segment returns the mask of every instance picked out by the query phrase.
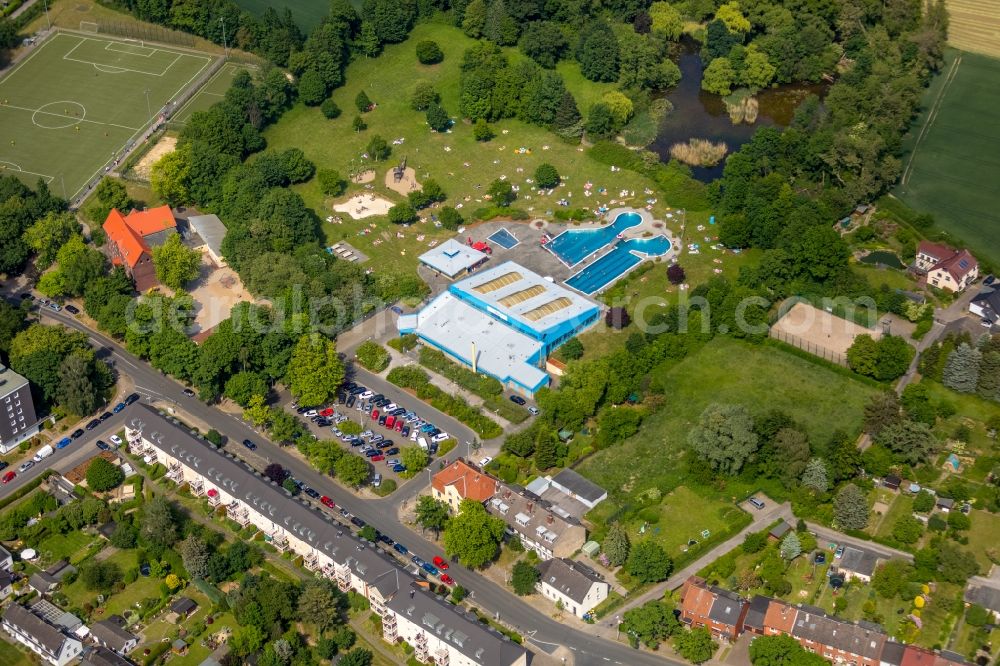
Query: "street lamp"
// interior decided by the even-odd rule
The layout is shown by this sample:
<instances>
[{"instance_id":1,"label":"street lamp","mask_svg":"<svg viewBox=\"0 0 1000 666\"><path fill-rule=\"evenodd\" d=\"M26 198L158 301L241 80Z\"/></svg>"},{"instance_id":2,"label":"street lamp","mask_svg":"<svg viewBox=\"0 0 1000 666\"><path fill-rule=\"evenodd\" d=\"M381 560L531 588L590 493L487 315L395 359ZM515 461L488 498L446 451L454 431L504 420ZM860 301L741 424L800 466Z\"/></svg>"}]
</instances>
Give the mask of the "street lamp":
<instances>
[{"instance_id":1,"label":"street lamp","mask_svg":"<svg viewBox=\"0 0 1000 666\"><path fill-rule=\"evenodd\" d=\"M224 44L224 48L226 56L228 59L229 53L226 36L225 27L225 16L220 17L220 22L222 26L222 32Z\"/></svg>"},{"instance_id":2,"label":"street lamp","mask_svg":"<svg viewBox=\"0 0 1000 666\"><path fill-rule=\"evenodd\" d=\"M47 8L47 0L43 0L43 2L47 23L48 29L51 30L51 22L49 18L49 16Z\"/></svg>"},{"instance_id":3,"label":"street lamp","mask_svg":"<svg viewBox=\"0 0 1000 666\"><path fill-rule=\"evenodd\" d=\"M147 114L148 118L152 118L150 101L149 99L149 95L151 91L149 88L146 88L144 92L146 100L147 106Z\"/></svg>"}]
</instances>

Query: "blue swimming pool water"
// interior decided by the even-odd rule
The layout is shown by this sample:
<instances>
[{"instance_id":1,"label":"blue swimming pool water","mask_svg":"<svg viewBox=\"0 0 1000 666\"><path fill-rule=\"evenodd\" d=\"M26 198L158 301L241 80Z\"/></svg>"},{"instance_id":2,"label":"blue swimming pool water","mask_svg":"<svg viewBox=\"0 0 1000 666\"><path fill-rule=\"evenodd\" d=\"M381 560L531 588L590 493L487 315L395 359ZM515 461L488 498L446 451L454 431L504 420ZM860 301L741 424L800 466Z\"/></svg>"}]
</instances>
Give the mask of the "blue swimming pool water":
<instances>
[{"instance_id":1,"label":"blue swimming pool water","mask_svg":"<svg viewBox=\"0 0 1000 666\"><path fill-rule=\"evenodd\" d=\"M486 239L506 249L510 249L519 244L519 240L510 232L506 228L501 228Z\"/></svg>"},{"instance_id":2,"label":"blue swimming pool water","mask_svg":"<svg viewBox=\"0 0 1000 666\"><path fill-rule=\"evenodd\" d=\"M618 234L626 229L636 226L643 220L637 212L625 212L619 214L611 224L597 229L577 230L568 230L560 234L545 246L570 267L579 263L584 259L605 246L614 242Z\"/></svg>"},{"instance_id":3,"label":"blue swimming pool water","mask_svg":"<svg viewBox=\"0 0 1000 666\"><path fill-rule=\"evenodd\" d=\"M567 280L567 285L585 294L591 294L603 288L631 270L649 256L659 256L665 254L671 247L670 241L664 235L647 239L633 239L621 242L609 252L592 264Z\"/></svg>"}]
</instances>

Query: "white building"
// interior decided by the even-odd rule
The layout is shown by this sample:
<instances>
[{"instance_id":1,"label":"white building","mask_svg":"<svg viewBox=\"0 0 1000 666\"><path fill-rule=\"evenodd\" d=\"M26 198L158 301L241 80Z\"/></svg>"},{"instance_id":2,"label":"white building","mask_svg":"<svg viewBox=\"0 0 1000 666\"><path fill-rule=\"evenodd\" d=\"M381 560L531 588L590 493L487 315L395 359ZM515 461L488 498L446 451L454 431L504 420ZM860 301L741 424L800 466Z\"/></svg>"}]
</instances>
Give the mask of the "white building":
<instances>
[{"instance_id":1,"label":"white building","mask_svg":"<svg viewBox=\"0 0 1000 666\"><path fill-rule=\"evenodd\" d=\"M167 467L167 478L188 486L192 494L205 496L212 506L226 506L228 517L243 526L253 525L266 534L274 548L302 555L305 568L334 580L342 591L353 590L371 600L373 610L383 618L384 638L390 642L405 640L415 648L418 660L438 666L527 666L527 652L501 635L466 618L459 610L416 588L414 578L377 547L356 538L320 508L306 499L296 500L287 491L252 470L248 465L193 436L188 430L143 404L130 406L126 418L126 438L131 453L150 457ZM422 610L418 616L413 615L416 605Z\"/></svg>"},{"instance_id":2,"label":"white building","mask_svg":"<svg viewBox=\"0 0 1000 666\"><path fill-rule=\"evenodd\" d=\"M19 604L11 603L5 610L2 617L2 627L11 636L37 654L45 661L56 666L64 666L79 656L82 649L82 642L65 634L58 629Z\"/></svg>"},{"instance_id":3,"label":"white building","mask_svg":"<svg viewBox=\"0 0 1000 666\"><path fill-rule=\"evenodd\" d=\"M536 586L541 593L555 603L561 603L564 609L582 618L608 597L610 586L593 572L585 570L582 566L568 559L554 558L545 561L537 566L541 578Z\"/></svg>"},{"instance_id":4,"label":"white building","mask_svg":"<svg viewBox=\"0 0 1000 666\"><path fill-rule=\"evenodd\" d=\"M227 263L221 252L221 245L227 231L225 226L215 214L194 216L187 219L190 227L203 242L194 248L206 252L217 267L225 267Z\"/></svg>"},{"instance_id":5,"label":"white building","mask_svg":"<svg viewBox=\"0 0 1000 666\"><path fill-rule=\"evenodd\" d=\"M5 454L13 450L22 442L38 434L40 427L33 404L30 387L28 380L4 365L0 365L0 454Z\"/></svg>"}]
</instances>

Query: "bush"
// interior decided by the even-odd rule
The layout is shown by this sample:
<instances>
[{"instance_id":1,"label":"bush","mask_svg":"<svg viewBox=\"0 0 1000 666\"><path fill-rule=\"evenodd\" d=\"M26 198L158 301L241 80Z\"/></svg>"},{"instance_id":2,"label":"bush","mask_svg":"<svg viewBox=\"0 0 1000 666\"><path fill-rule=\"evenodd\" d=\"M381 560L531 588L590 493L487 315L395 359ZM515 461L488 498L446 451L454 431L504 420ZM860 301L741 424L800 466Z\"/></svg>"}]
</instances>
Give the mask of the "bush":
<instances>
[{"instance_id":1,"label":"bush","mask_svg":"<svg viewBox=\"0 0 1000 666\"><path fill-rule=\"evenodd\" d=\"M317 177L321 190L324 195L336 197L342 195L346 189L347 185L338 170L331 169L319 169Z\"/></svg>"},{"instance_id":2,"label":"bush","mask_svg":"<svg viewBox=\"0 0 1000 666\"><path fill-rule=\"evenodd\" d=\"M416 54L418 59L421 64L428 65L440 63L443 59L444 55L437 43L431 40L424 40L417 43L416 48Z\"/></svg>"},{"instance_id":3,"label":"bush","mask_svg":"<svg viewBox=\"0 0 1000 666\"><path fill-rule=\"evenodd\" d=\"M110 490L120 485L125 477L124 473L121 468L103 458L99 457L93 460L88 468L86 476L87 482L90 489L99 492Z\"/></svg>"},{"instance_id":4,"label":"bush","mask_svg":"<svg viewBox=\"0 0 1000 666\"><path fill-rule=\"evenodd\" d=\"M481 118L476 120L473 126L473 134L476 141L483 142L487 142L494 138L495 133L486 120Z\"/></svg>"},{"instance_id":5,"label":"bush","mask_svg":"<svg viewBox=\"0 0 1000 666\"><path fill-rule=\"evenodd\" d=\"M358 92L355 98L355 105L359 112L364 113L372 109L373 103L363 90Z\"/></svg>"},{"instance_id":6,"label":"bush","mask_svg":"<svg viewBox=\"0 0 1000 666\"><path fill-rule=\"evenodd\" d=\"M398 351L403 352L407 351L416 347L418 340L417 334L409 333L403 335L398 338L394 338L388 341L387 344Z\"/></svg>"},{"instance_id":7,"label":"bush","mask_svg":"<svg viewBox=\"0 0 1000 666\"><path fill-rule=\"evenodd\" d=\"M418 367L410 366L392 368L387 377L388 381L400 387L412 389L418 398L428 403L437 409L450 415L471 428L482 438L491 439L503 433L499 425L462 399L448 394L429 383L429 376Z\"/></svg>"},{"instance_id":8,"label":"bush","mask_svg":"<svg viewBox=\"0 0 1000 666\"><path fill-rule=\"evenodd\" d=\"M428 107L426 114L426 120L431 129L437 132L446 132L451 126L452 122L449 115L440 105L435 103Z\"/></svg>"},{"instance_id":9,"label":"bush","mask_svg":"<svg viewBox=\"0 0 1000 666\"><path fill-rule=\"evenodd\" d=\"M551 189L559 185L561 181L559 173L553 165L546 163L542 163L536 169L534 173L536 184L539 188Z\"/></svg>"},{"instance_id":10,"label":"bush","mask_svg":"<svg viewBox=\"0 0 1000 666\"><path fill-rule=\"evenodd\" d=\"M412 206L408 203L400 203L393 206L388 213L388 218L391 223L396 224L409 224L414 222L418 219L417 215Z\"/></svg>"},{"instance_id":11,"label":"bush","mask_svg":"<svg viewBox=\"0 0 1000 666\"><path fill-rule=\"evenodd\" d=\"M578 338L574 336L567 340L560 349L560 352L563 357L568 360L578 360L583 356L585 350L583 345Z\"/></svg>"},{"instance_id":12,"label":"bush","mask_svg":"<svg viewBox=\"0 0 1000 666\"><path fill-rule=\"evenodd\" d=\"M387 351L380 345L374 341L368 340L361 344L356 351L356 359L361 365L370 371L377 373L381 372L389 365L391 357Z\"/></svg>"},{"instance_id":13,"label":"bush","mask_svg":"<svg viewBox=\"0 0 1000 666\"><path fill-rule=\"evenodd\" d=\"M463 388L483 398L501 395L503 391L503 386L498 380L484 375L480 375L448 359L443 352L426 346L421 348L419 359L421 364L454 382Z\"/></svg>"},{"instance_id":14,"label":"bush","mask_svg":"<svg viewBox=\"0 0 1000 666\"><path fill-rule=\"evenodd\" d=\"M450 231L454 231L464 224L464 220L460 213L455 208L448 206L444 206L438 213L438 218L442 225L442 227Z\"/></svg>"},{"instance_id":15,"label":"bush","mask_svg":"<svg viewBox=\"0 0 1000 666\"><path fill-rule=\"evenodd\" d=\"M332 98L327 98L320 104L320 109L325 118L332 120L339 117L342 112L339 106L334 101Z\"/></svg>"}]
</instances>

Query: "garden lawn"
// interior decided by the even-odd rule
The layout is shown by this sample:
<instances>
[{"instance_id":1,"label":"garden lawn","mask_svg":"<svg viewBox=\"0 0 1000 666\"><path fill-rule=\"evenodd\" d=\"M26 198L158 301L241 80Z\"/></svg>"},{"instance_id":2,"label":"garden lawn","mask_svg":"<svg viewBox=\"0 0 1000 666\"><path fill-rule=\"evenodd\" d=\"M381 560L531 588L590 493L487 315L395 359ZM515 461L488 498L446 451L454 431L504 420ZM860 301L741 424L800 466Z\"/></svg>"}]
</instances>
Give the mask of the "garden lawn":
<instances>
[{"instance_id":1,"label":"garden lawn","mask_svg":"<svg viewBox=\"0 0 1000 666\"><path fill-rule=\"evenodd\" d=\"M0 639L0 664L4 664L4 666L32 666L36 662L19 648L3 639Z\"/></svg>"},{"instance_id":2,"label":"garden lawn","mask_svg":"<svg viewBox=\"0 0 1000 666\"><path fill-rule=\"evenodd\" d=\"M970 513L972 524L971 529L964 533L969 538L968 549L973 552L984 572L989 570L991 563L987 553L992 551L995 557L1000 555L1000 515L995 515L983 510L975 510Z\"/></svg>"},{"instance_id":3,"label":"garden lawn","mask_svg":"<svg viewBox=\"0 0 1000 666\"><path fill-rule=\"evenodd\" d=\"M204 620L211 610L212 602L195 585L189 585L177 595L190 598L198 604L198 608L192 616L178 624L168 622L165 618L168 612L164 611L158 619L148 625L143 631L144 644L154 643L165 637L175 638L178 625L189 629L196 624Z\"/></svg>"},{"instance_id":4,"label":"garden lawn","mask_svg":"<svg viewBox=\"0 0 1000 666\"><path fill-rule=\"evenodd\" d=\"M880 537L891 537L892 532L896 521L903 517L913 513L913 497L908 495L899 494L894 500L885 516L881 518L881 523L878 522L880 518L873 515L871 524L868 530L870 532L878 525L876 535ZM915 543L914 547L919 546Z\"/></svg>"},{"instance_id":5,"label":"garden lawn","mask_svg":"<svg viewBox=\"0 0 1000 666\"><path fill-rule=\"evenodd\" d=\"M64 534L54 534L44 539L38 546L38 553L47 561L53 563L64 558L75 565L78 561L77 557L82 557L97 538L92 535L82 531L77 531Z\"/></svg>"},{"instance_id":6,"label":"garden lawn","mask_svg":"<svg viewBox=\"0 0 1000 666\"><path fill-rule=\"evenodd\" d=\"M865 278L869 284L874 289L878 289L884 284L892 289L913 290L918 284L910 278L902 271L889 268L880 268L860 263L854 263L850 265L853 272Z\"/></svg>"},{"instance_id":7,"label":"garden lawn","mask_svg":"<svg viewBox=\"0 0 1000 666\"><path fill-rule=\"evenodd\" d=\"M520 187L519 199L513 204L535 217L549 217L560 197L570 198L574 207L596 205L626 188L637 193L632 203L645 205L644 188L656 189L651 180L627 170L611 172L610 167L590 158L581 146L567 144L545 129L509 119L492 125L497 137L485 144L474 140L471 126L459 118L459 67L463 51L476 42L452 25L431 22L417 25L406 42L387 47L382 55L374 59L358 58L346 71L346 84L331 95L343 112L339 118L327 121L318 108L296 105L264 133L269 149L301 148L319 168L334 168L346 179L350 173L373 165L376 171L372 192L397 203L404 198L384 186L385 173L405 157L420 183L430 177L438 181L449 196L444 205L463 206L459 211L469 221L471 212L488 204L482 198L491 181L502 176ZM390 264L404 270L416 268L418 256L433 242L455 235L426 221L403 230L391 225L383 215L357 220L341 213L343 224L323 223L323 229L328 245L344 239L372 259L366 264L379 269ZM423 113L410 109L411 90L420 79L432 83L441 96L441 104L457 122L449 133L432 133ZM316 179L294 187L323 219L335 214L331 206L365 190L363 185L351 185L347 193L335 200L323 196ZM530 195L531 185L525 182L542 162L552 163L567 182L550 196ZM403 144L393 145L389 160L373 164L362 156L370 139L377 134L390 143L402 138ZM419 65L415 55L415 43L427 39L437 41L445 55L443 62L432 66ZM352 130L352 120L358 113L353 100L362 89L378 108L362 115L369 128L359 133ZM584 182L608 189L608 197L584 197ZM652 212L659 217L670 204L661 199ZM513 151L523 147L532 152L523 156ZM522 57L508 49L509 58ZM419 243L414 239L418 234L426 236ZM406 237L395 237L398 230Z\"/></svg>"},{"instance_id":8,"label":"garden lawn","mask_svg":"<svg viewBox=\"0 0 1000 666\"><path fill-rule=\"evenodd\" d=\"M202 637L194 641L184 656L173 656L169 662L172 666L198 666L213 652L207 647L202 645L202 640L226 627L230 628L234 632L240 629L232 613L227 611L223 615L215 616L213 624L208 627Z\"/></svg>"},{"instance_id":9,"label":"garden lawn","mask_svg":"<svg viewBox=\"0 0 1000 666\"><path fill-rule=\"evenodd\" d=\"M578 471L608 490L612 500L621 500L657 486L663 493L677 486L684 476L678 459L687 446L687 434L707 405L713 402L744 404L755 415L771 409L783 410L802 425L812 441L825 441L833 429L841 429L855 435L860 429L863 417L863 406L876 389L837 372L772 346L754 345L727 337L718 337L680 362L653 370L654 376L666 389L664 406L646 420L638 434L622 443L598 452L580 465Z\"/></svg>"},{"instance_id":10,"label":"garden lawn","mask_svg":"<svg viewBox=\"0 0 1000 666\"><path fill-rule=\"evenodd\" d=\"M127 609L135 609L135 603L146 598L159 598L160 594L159 589L161 579L140 576L136 581L125 586L123 590L106 598L104 605L105 611L103 615L121 614ZM70 585L64 586L63 591L73 604L80 606L88 602L98 606L96 602L97 592L86 589L79 578ZM115 553L105 560L114 563L120 567L123 573L138 566L137 557L137 552L133 550L123 550Z\"/></svg>"}]
</instances>

